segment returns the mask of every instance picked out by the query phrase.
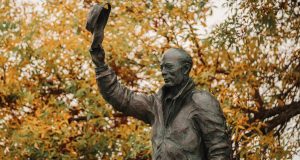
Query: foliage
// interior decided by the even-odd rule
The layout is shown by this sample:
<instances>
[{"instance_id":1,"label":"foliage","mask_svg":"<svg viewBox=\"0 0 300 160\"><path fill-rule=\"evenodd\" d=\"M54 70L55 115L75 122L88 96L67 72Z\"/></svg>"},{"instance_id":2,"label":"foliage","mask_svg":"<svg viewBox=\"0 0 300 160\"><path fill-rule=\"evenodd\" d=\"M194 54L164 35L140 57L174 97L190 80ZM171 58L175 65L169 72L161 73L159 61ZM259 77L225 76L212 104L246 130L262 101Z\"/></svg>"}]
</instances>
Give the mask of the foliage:
<instances>
[{"instance_id":1,"label":"foliage","mask_svg":"<svg viewBox=\"0 0 300 160\"><path fill-rule=\"evenodd\" d=\"M249 0L241 1L233 1L229 0L227 4L233 10L232 15L223 23L216 28L209 39L213 46L207 50L213 51L215 49L220 58L215 66L220 73L225 75L220 78L221 83L215 87L225 110L228 110L228 122L232 124L233 144L236 158L263 159L291 159L292 154L299 153L300 91L300 47L299 43L300 9L300 3L296 1L253 1Z\"/></svg>"},{"instance_id":2,"label":"foliage","mask_svg":"<svg viewBox=\"0 0 300 160\"><path fill-rule=\"evenodd\" d=\"M207 1L182 1L144 0L142 1L111 1L113 8L105 33L104 45L107 63L116 71L122 82L132 89L142 92L154 92L163 84L159 70L159 59L164 51L170 47L182 47L191 53L194 61L192 76L199 88L210 90L219 100L226 116L232 133L235 158L260 159L289 158L299 147L299 109L300 64L299 59L299 5L292 2L254 1L228 2L229 7L233 9L235 13L213 31L209 38L203 38L201 31L206 28L206 18L212 13L212 5ZM36 159L151 159L150 128L141 122L125 116L113 110L102 98L97 89L93 67L88 52L91 36L85 29L86 14L94 2L87 1L50 0L38 3L23 3L6 0L1 0L0 7L0 119L0 159L15 159L29 158ZM284 17L276 17L281 12Z\"/></svg>"}]
</instances>

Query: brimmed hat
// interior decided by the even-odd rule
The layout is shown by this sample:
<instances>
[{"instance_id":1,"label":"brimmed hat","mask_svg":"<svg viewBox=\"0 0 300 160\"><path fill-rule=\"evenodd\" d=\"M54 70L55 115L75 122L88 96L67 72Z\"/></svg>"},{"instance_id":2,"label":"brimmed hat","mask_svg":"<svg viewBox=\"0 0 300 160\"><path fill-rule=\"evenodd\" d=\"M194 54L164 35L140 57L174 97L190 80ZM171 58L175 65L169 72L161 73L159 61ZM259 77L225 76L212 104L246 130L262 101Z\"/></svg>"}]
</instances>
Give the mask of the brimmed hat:
<instances>
[{"instance_id":1,"label":"brimmed hat","mask_svg":"<svg viewBox=\"0 0 300 160\"><path fill-rule=\"evenodd\" d=\"M98 26L104 29L106 24L107 24L107 20L108 20L111 9L111 5L109 3L105 3L104 5L99 5L97 4L92 7L88 15L86 26L86 29L92 33L93 33L96 25L97 22L98 24ZM108 8L105 8L105 4L106 6L107 4Z\"/></svg>"}]
</instances>

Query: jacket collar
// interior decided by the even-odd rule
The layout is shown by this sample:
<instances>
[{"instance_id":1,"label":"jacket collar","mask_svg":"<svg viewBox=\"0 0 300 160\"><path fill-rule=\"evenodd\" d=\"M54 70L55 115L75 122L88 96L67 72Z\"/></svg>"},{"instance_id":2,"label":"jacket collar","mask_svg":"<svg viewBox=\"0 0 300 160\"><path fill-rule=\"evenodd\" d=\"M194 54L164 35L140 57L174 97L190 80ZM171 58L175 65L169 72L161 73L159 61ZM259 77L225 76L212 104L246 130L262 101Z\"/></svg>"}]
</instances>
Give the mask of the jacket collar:
<instances>
[{"instance_id":1,"label":"jacket collar","mask_svg":"<svg viewBox=\"0 0 300 160\"><path fill-rule=\"evenodd\" d=\"M184 107L183 104L187 96L189 96L191 92L195 87L195 85L192 79L190 77L186 83L173 98L169 97L168 97L167 92L168 92L168 88L164 86L162 88L161 100L162 100L163 107L169 107L171 108L167 108L163 109L163 111L167 111L164 109L168 109L168 113L165 113L164 116L166 116L162 119L164 119L164 123L166 127L170 125L182 108ZM164 106L165 103L164 103L167 98L170 98L172 99L171 105L169 106Z\"/></svg>"},{"instance_id":2,"label":"jacket collar","mask_svg":"<svg viewBox=\"0 0 300 160\"><path fill-rule=\"evenodd\" d=\"M179 91L173 98L172 96L172 100L175 100L184 96L184 95L195 87L195 85L192 79L190 77L187 81ZM168 94L168 87L165 86L165 84L162 88L161 97L162 100L165 99Z\"/></svg>"}]
</instances>

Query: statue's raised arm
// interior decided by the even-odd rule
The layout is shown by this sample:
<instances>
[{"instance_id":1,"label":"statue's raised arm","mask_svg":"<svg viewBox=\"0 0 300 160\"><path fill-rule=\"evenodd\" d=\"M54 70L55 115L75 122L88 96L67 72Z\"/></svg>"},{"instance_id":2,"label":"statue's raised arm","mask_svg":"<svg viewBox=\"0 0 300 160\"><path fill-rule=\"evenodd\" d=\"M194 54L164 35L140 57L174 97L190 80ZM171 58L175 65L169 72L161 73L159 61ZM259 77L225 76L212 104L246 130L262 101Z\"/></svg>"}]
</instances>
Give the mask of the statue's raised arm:
<instances>
[{"instance_id":1,"label":"statue's raised arm","mask_svg":"<svg viewBox=\"0 0 300 160\"><path fill-rule=\"evenodd\" d=\"M141 120L149 124L153 121L153 115L152 111L151 106L153 106L153 99L151 95L149 96L132 91L119 83L115 74L114 71L105 64L105 52L102 46L102 42L104 37L104 29L108 19L110 12L110 8L111 8L109 4L104 4L109 6L106 9L105 6L94 5L89 14L87 23L86 27L93 35L93 40L91 45L90 52L92 60L95 65L96 77L97 83L101 93L104 99L109 103L117 110L122 112L127 115L132 116Z\"/></svg>"}]
</instances>

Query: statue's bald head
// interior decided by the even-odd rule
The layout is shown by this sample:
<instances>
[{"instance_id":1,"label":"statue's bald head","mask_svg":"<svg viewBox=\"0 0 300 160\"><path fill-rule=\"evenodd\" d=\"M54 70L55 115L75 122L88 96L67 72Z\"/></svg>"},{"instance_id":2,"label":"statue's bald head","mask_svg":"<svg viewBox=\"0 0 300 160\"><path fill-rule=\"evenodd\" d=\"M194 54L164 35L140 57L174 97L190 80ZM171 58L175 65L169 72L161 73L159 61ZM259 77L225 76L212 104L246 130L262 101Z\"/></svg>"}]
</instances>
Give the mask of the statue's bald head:
<instances>
[{"instance_id":1,"label":"statue's bald head","mask_svg":"<svg viewBox=\"0 0 300 160\"><path fill-rule=\"evenodd\" d=\"M189 67L189 73L191 69L193 64L192 59L192 58L185 50L178 48L171 48L167 50L166 50L163 55L162 59L173 59L174 61L178 61L179 65L188 65Z\"/></svg>"},{"instance_id":2,"label":"statue's bald head","mask_svg":"<svg viewBox=\"0 0 300 160\"><path fill-rule=\"evenodd\" d=\"M163 55L160 66L161 66L161 70L165 83L166 86L176 86L181 84L185 80L189 77L189 73L192 67L192 59L190 55L185 51L182 49L175 48L171 48L166 51Z\"/></svg>"}]
</instances>

